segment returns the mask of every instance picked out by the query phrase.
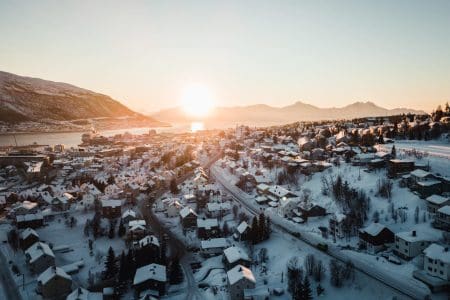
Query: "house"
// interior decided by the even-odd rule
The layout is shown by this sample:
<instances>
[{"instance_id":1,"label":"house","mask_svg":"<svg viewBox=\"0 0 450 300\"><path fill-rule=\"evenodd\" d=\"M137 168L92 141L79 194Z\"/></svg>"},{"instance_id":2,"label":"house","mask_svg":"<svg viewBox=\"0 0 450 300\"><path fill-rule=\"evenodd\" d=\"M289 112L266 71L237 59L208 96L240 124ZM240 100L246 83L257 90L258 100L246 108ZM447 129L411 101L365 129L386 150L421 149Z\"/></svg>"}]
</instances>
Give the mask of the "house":
<instances>
[{"instance_id":1,"label":"house","mask_svg":"<svg viewBox=\"0 0 450 300\"><path fill-rule=\"evenodd\" d=\"M64 193L63 195L53 198L51 203L53 212L54 211L65 211L69 209L70 204L73 200L74 198L71 194L67 193Z\"/></svg>"},{"instance_id":2,"label":"house","mask_svg":"<svg viewBox=\"0 0 450 300\"><path fill-rule=\"evenodd\" d=\"M384 249L385 245L393 243L395 239L394 237L394 233L384 225L377 223L373 223L365 228L359 230L359 246L366 249L370 252L375 253L383 249Z\"/></svg>"},{"instance_id":3,"label":"house","mask_svg":"<svg viewBox=\"0 0 450 300\"><path fill-rule=\"evenodd\" d=\"M388 176L391 177L396 177L403 174L406 174L414 170L415 166L415 164L413 160L409 160L403 159L404 160L398 159L391 159L390 161L389 159L387 166L388 172Z\"/></svg>"},{"instance_id":4,"label":"house","mask_svg":"<svg viewBox=\"0 0 450 300\"><path fill-rule=\"evenodd\" d=\"M300 197L292 198L288 198L284 197L279 200L279 205L277 209L279 215L285 218L289 218L292 217L294 209L297 208L298 205L300 201Z\"/></svg>"},{"instance_id":5,"label":"house","mask_svg":"<svg viewBox=\"0 0 450 300\"><path fill-rule=\"evenodd\" d=\"M19 243L22 250L26 250L27 249L31 246L37 242L39 242L39 237L38 233L34 230L30 228L26 228L20 235L20 238Z\"/></svg>"},{"instance_id":6,"label":"house","mask_svg":"<svg viewBox=\"0 0 450 300\"><path fill-rule=\"evenodd\" d=\"M416 184L421 181L424 182L422 181L432 180L436 178L430 173L421 169L415 169L414 171L410 172L410 180L412 185Z\"/></svg>"},{"instance_id":7,"label":"house","mask_svg":"<svg viewBox=\"0 0 450 300\"><path fill-rule=\"evenodd\" d=\"M355 230L351 229L354 228L350 223L349 220L345 214L340 213L336 213L332 215L332 216L329 220L329 230L331 235L337 238L343 238L347 236L352 236L356 234Z\"/></svg>"},{"instance_id":8,"label":"house","mask_svg":"<svg viewBox=\"0 0 450 300\"><path fill-rule=\"evenodd\" d=\"M270 186L264 183L261 183L256 186L257 192L257 193L261 195L265 195L268 191L270 187Z\"/></svg>"},{"instance_id":9,"label":"house","mask_svg":"<svg viewBox=\"0 0 450 300\"><path fill-rule=\"evenodd\" d=\"M71 276L67 274L64 270L58 267L51 266L41 273L37 279L37 283L36 292L41 295L46 299L59 299L64 297L71 293L72 280Z\"/></svg>"},{"instance_id":10,"label":"house","mask_svg":"<svg viewBox=\"0 0 450 300\"><path fill-rule=\"evenodd\" d=\"M133 285L136 290L140 292L144 290L152 290L157 292L159 296L165 295L167 282L166 266L158 264L153 263L148 265L141 267L137 269L133 281Z\"/></svg>"},{"instance_id":11,"label":"house","mask_svg":"<svg viewBox=\"0 0 450 300\"><path fill-rule=\"evenodd\" d=\"M251 228L246 221L242 221L236 228L233 236L235 240L242 241L248 240L250 232L251 232Z\"/></svg>"},{"instance_id":12,"label":"house","mask_svg":"<svg viewBox=\"0 0 450 300\"><path fill-rule=\"evenodd\" d=\"M129 224L129 222L137 219L137 215L135 211L131 209L128 209L122 214L121 219L124 225L125 224Z\"/></svg>"},{"instance_id":13,"label":"house","mask_svg":"<svg viewBox=\"0 0 450 300\"><path fill-rule=\"evenodd\" d=\"M236 265L236 266L227 272L227 279L228 281L230 298L234 300L244 299L244 289L254 289L256 284L255 278L251 270L244 266L240 265Z\"/></svg>"},{"instance_id":14,"label":"house","mask_svg":"<svg viewBox=\"0 0 450 300\"><path fill-rule=\"evenodd\" d=\"M437 277L443 280L448 281L450 280L450 253L449 248L433 243L424 250L424 269L428 274L432 276Z\"/></svg>"},{"instance_id":15,"label":"house","mask_svg":"<svg viewBox=\"0 0 450 300\"><path fill-rule=\"evenodd\" d=\"M220 203L214 202L212 203L207 203L207 208L206 213L211 217L216 217L223 216L231 212L231 206L229 202Z\"/></svg>"},{"instance_id":16,"label":"house","mask_svg":"<svg viewBox=\"0 0 450 300\"><path fill-rule=\"evenodd\" d=\"M43 226L44 220L44 218L41 212L38 212L33 214L17 215L16 218L16 225L18 229L31 228L35 229L39 227Z\"/></svg>"},{"instance_id":17,"label":"house","mask_svg":"<svg viewBox=\"0 0 450 300\"><path fill-rule=\"evenodd\" d=\"M434 227L448 231L450 231L450 205L446 205L438 209L433 223L432 223Z\"/></svg>"},{"instance_id":18,"label":"house","mask_svg":"<svg viewBox=\"0 0 450 300\"><path fill-rule=\"evenodd\" d=\"M278 201L283 198L294 198L298 197L297 195L284 188L283 187L278 185L274 185L269 188L267 192L269 196L267 197L273 201Z\"/></svg>"},{"instance_id":19,"label":"house","mask_svg":"<svg viewBox=\"0 0 450 300\"><path fill-rule=\"evenodd\" d=\"M158 249L160 248L160 244L158 238L157 238L153 235L148 235L138 241L138 246L141 248L149 247L153 247Z\"/></svg>"},{"instance_id":20,"label":"house","mask_svg":"<svg viewBox=\"0 0 450 300\"><path fill-rule=\"evenodd\" d=\"M55 266L55 257L53 252L48 245L42 242L37 242L29 247L25 252L26 262L29 267L31 272L36 273L40 273L52 266Z\"/></svg>"},{"instance_id":21,"label":"house","mask_svg":"<svg viewBox=\"0 0 450 300\"><path fill-rule=\"evenodd\" d=\"M183 207L183 205L177 200L172 200L167 206L166 215L171 218L179 215L181 210Z\"/></svg>"},{"instance_id":22,"label":"house","mask_svg":"<svg viewBox=\"0 0 450 300\"><path fill-rule=\"evenodd\" d=\"M326 209L316 204L312 203L303 203L298 206L299 210L303 219L306 219L310 217L316 217L325 216L326 214Z\"/></svg>"},{"instance_id":23,"label":"house","mask_svg":"<svg viewBox=\"0 0 450 300\"><path fill-rule=\"evenodd\" d=\"M427 248L432 242L438 240L438 237L430 237L430 235L422 233L415 230L408 232L400 232L395 234L395 244L394 253L402 258L409 260L417 256L418 255L422 254L423 250Z\"/></svg>"},{"instance_id":24,"label":"house","mask_svg":"<svg viewBox=\"0 0 450 300\"><path fill-rule=\"evenodd\" d=\"M133 220L128 223L128 228L127 235L129 239L134 240L138 240L142 238L147 235L146 221L144 220Z\"/></svg>"},{"instance_id":25,"label":"house","mask_svg":"<svg viewBox=\"0 0 450 300\"><path fill-rule=\"evenodd\" d=\"M13 210L15 216L30 214L35 214L39 212L38 202L24 201L21 203L17 205Z\"/></svg>"},{"instance_id":26,"label":"house","mask_svg":"<svg viewBox=\"0 0 450 300\"><path fill-rule=\"evenodd\" d=\"M201 241L201 251L204 256L211 256L218 255L222 253L224 249L228 247L228 243L226 239L224 238L212 238L214 239L205 240Z\"/></svg>"},{"instance_id":27,"label":"house","mask_svg":"<svg viewBox=\"0 0 450 300\"><path fill-rule=\"evenodd\" d=\"M195 211L191 208L188 205L181 210L180 211L179 216L180 214L180 221L184 229L185 228L192 228L196 226L197 222L197 215Z\"/></svg>"},{"instance_id":28,"label":"house","mask_svg":"<svg viewBox=\"0 0 450 300\"><path fill-rule=\"evenodd\" d=\"M419 194L421 198L425 198L434 194L440 194L442 191L442 185L441 181L434 179L428 179L430 180L416 182L415 189Z\"/></svg>"},{"instance_id":29,"label":"house","mask_svg":"<svg viewBox=\"0 0 450 300\"><path fill-rule=\"evenodd\" d=\"M120 218L121 216L121 211L122 201L120 200L114 200L108 199L110 200L102 200L101 205L102 203L102 216L109 219L113 219Z\"/></svg>"},{"instance_id":30,"label":"house","mask_svg":"<svg viewBox=\"0 0 450 300\"><path fill-rule=\"evenodd\" d=\"M220 233L219 224L217 219L211 219L197 218L197 234L200 239L206 239L211 238L218 237L219 233Z\"/></svg>"},{"instance_id":31,"label":"house","mask_svg":"<svg viewBox=\"0 0 450 300\"><path fill-rule=\"evenodd\" d=\"M83 288L79 287L67 296L66 300L103 300L103 294L99 292L91 292Z\"/></svg>"},{"instance_id":32,"label":"house","mask_svg":"<svg viewBox=\"0 0 450 300\"><path fill-rule=\"evenodd\" d=\"M250 267L251 261L247 253L241 248L236 246L231 246L233 247L226 248L223 252L223 261L225 265L228 270L231 269L237 265L242 265L248 267Z\"/></svg>"},{"instance_id":33,"label":"house","mask_svg":"<svg viewBox=\"0 0 450 300\"><path fill-rule=\"evenodd\" d=\"M438 195L432 195L426 198L427 210L429 213L434 214L438 211L437 210L444 206L449 205L450 205L450 197L445 197Z\"/></svg>"}]
</instances>

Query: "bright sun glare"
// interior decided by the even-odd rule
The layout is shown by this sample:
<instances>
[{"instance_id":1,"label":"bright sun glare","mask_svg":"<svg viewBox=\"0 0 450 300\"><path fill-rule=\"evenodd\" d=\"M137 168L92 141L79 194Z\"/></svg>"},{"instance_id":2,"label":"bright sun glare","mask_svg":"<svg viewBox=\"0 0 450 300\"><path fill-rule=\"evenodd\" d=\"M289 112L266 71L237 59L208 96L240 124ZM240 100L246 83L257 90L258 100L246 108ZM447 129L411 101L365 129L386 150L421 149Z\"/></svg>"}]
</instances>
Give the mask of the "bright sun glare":
<instances>
[{"instance_id":1,"label":"bright sun glare","mask_svg":"<svg viewBox=\"0 0 450 300\"><path fill-rule=\"evenodd\" d=\"M214 105L214 100L209 90L206 86L199 84L192 84L185 87L182 93L181 100L181 104L185 112L190 115L196 117L204 117L210 112Z\"/></svg>"}]
</instances>

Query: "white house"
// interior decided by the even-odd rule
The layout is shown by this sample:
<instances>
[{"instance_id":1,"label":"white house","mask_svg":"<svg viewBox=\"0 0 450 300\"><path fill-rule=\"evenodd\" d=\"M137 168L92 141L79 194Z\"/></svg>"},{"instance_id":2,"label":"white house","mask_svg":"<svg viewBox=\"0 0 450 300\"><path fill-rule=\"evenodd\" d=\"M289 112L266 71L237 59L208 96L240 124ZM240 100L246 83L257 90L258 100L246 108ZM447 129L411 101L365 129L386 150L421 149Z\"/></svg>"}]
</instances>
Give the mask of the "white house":
<instances>
[{"instance_id":1,"label":"white house","mask_svg":"<svg viewBox=\"0 0 450 300\"><path fill-rule=\"evenodd\" d=\"M395 234L395 244L394 253L399 256L405 259L411 259L422 253L424 249L425 249L434 241L436 241L440 238L431 236L427 234L413 230L415 231L404 232L400 232Z\"/></svg>"},{"instance_id":2,"label":"white house","mask_svg":"<svg viewBox=\"0 0 450 300\"><path fill-rule=\"evenodd\" d=\"M201 241L201 248L202 254L206 256L213 255L217 255L222 253L224 249L228 247L228 243L226 239L224 238L212 238L214 239L205 240Z\"/></svg>"},{"instance_id":3,"label":"white house","mask_svg":"<svg viewBox=\"0 0 450 300\"><path fill-rule=\"evenodd\" d=\"M300 201L300 197L291 198L283 197L279 199L278 214L283 217L287 218L292 216L293 214L293 210L296 209Z\"/></svg>"},{"instance_id":4,"label":"white house","mask_svg":"<svg viewBox=\"0 0 450 300\"><path fill-rule=\"evenodd\" d=\"M240 265L236 265L236 266L227 272L227 276L229 287L230 298L234 300L244 299L244 289L254 289L256 284L255 278L251 270L244 266Z\"/></svg>"},{"instance_id":5,"label":"white house","mask_svg":"<svg viewBox=\"0 0 450 300\"><path fill-rule=\"evenodd\" d=\"M424 250L424 269L429 275L437 277L447 281L450 280L450 255L449 248L434 243Z\"/></svg>"},{"instance_id":6,"label":"white house","mask_svg":"<svg viewBox=\"0 0 450 300\"><path fill-rule=\"evenodd\" d=\"M450 199L449 197L445 197L438 195L432 195L426 198L427 206L427 211L432 214L435 214L439 208L440 209L442 207L450 204Z\"/></svg>"}]
</instances>

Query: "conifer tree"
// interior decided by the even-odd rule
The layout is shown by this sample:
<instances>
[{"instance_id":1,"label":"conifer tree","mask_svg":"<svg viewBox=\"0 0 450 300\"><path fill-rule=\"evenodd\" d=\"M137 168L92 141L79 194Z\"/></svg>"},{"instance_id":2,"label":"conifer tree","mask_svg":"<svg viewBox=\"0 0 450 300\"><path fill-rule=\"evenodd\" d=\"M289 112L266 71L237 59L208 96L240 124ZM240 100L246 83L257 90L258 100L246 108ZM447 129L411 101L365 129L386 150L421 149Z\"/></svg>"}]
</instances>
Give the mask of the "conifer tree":
<instances>
[{"instance_id":1,"label":"conifer tree","mask_svg":"<svg viewBox=\"0 0 450 300\"><path fill-rule=\"evenodd\" d=\"M102 275L104 280L111 279L115 277L117 273L118 269L116 263L116 259L114 251L111 246L108 251L107 257L105 263L105 269Z\"/></svg>"}]
</instances>

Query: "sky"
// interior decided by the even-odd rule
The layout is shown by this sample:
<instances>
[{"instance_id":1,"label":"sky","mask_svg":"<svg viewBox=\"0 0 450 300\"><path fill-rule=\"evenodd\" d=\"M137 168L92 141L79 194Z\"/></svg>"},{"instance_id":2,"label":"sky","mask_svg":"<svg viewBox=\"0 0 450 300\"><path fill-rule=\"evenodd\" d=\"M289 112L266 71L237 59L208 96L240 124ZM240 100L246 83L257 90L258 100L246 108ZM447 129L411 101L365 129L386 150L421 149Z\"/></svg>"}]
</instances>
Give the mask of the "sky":
<instances>
[{"instance_id":1,"label":"sky","mask_svg":"<svg viewBox=\"0 0 450 300\"><path fill-rule=\"evenodd\" d=\"M320 107L342 106L358 101L371 101L386 108L405 107L429 110L450 100L450 0L417 1L413 0L300 1L211 1L18 1L2 0L0 4L0 70L18 74L69 83L108 95L141 112L151 112L178 105L184 88L192 83L206 86L214 98L216 105L229 106L263 103L281 107L300 100Z\"/></svg>"}]
</instances>

